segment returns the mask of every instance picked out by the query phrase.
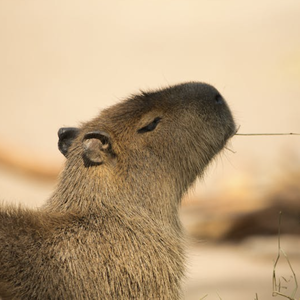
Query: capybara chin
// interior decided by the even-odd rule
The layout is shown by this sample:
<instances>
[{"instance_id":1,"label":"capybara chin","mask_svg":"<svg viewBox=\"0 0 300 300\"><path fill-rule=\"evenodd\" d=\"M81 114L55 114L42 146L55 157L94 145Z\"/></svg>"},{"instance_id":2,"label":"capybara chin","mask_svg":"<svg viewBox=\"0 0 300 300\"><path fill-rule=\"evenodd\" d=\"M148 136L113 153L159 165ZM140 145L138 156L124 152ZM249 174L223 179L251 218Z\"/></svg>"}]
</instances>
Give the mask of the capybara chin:
<instances>
[{"instance_id":1,"label":"capybara chin","mask_svg":"<svg viewBox=\"0 0 300 300\"><path fill-rule=\"evenodd\" d=\"M140 93L103 111L95 118L77 128L60 128L58 147L67 159L57 187L53 195L42 208L36 210L8 207L1 207L0 215L0 296L5 299L181 299L180 287L184 272L184 255L182 231L178 216L178 209L183 195L212 159L225 145L227 141L235 132L235 126L230 110L222 97L214 87L202 83L190 82L155 91Z\"/></svg>"}]
</instances>

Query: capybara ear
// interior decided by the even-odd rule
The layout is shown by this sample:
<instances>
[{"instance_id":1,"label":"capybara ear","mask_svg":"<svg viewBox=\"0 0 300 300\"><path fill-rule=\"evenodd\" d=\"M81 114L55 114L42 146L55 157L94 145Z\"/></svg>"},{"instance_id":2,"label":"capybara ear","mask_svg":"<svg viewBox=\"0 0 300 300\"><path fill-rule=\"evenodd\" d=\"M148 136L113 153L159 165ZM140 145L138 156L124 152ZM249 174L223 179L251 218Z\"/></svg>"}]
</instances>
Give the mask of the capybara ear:
<instances>
[{"instance_id":1,"label":"capybara ear","mask_svg":"<svg viewBox=\"0 0 300 300\"><path fill-rule=\"evenodd\" d=\"M59 129L58 134L59 139L58 143L58 147L61 153L65 156L67 155L69 148L71 145L74 139L78 136L79 130L78 128L70 127L64 127Z\"/></svg>"},{"instance_id":2,"label":"capybara ear","mask_svg":"<svg viewBox=\"0 0 300 300\"><path fill-rule=\"evenodd\" d=\"M111 151L111 147L110 136L107 132L101 131L95 131L87 133L84 137L83 142L84 158L91 164L98 165L104 162L105 155L110 153Z\"/></svg>"}]
</instances>

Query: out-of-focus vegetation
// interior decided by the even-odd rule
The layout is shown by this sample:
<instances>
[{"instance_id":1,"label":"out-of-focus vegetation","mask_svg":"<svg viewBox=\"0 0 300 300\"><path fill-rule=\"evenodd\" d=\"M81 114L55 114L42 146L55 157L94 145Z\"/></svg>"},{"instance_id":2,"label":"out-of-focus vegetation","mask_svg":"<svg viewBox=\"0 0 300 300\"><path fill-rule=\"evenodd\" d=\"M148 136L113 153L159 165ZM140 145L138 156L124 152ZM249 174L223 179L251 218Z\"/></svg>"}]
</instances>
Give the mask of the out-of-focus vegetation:
<instances>
[{"instance_id":1,"label":"out-of-focus vegetation","mask_svg":"<svg viewBox=\"0 0 300 300\"><path fill-rule=\"evenodd\" d=\"M190 199L186 201L186 205L183 207L182 218L190 235L197 239L217 241L240 241L250 236L259 235L274 235L278 234L278 223L279 213L282 212L282 218L281 233L284 234L300 235L300 172L298 169L287 171L278 178L274 180L273 184L260 193L254 193L250 191L240 191L240 194L228 195L225 194L213 199Z\"/></svg>"}]
</instances>

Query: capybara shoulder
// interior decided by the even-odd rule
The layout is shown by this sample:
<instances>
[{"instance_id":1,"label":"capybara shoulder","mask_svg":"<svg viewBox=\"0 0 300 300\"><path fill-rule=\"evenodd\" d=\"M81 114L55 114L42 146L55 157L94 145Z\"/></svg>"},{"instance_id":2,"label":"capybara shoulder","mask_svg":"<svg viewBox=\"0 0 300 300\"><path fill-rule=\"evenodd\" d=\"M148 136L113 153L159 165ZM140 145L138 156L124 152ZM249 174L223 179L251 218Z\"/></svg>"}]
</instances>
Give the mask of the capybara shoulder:
<instances>
[{"instance_id":1,"label":"capybara shoulder","mask_svg":"<svg viewBox=\"0 0 300 300\"><path fill-rule=\"evenodd\" d=\"M230 111L224 99L214 87L204 83L190 82L154 91L142 92L104 110L92 120L78 127L67 127L59 129L59 149L67 159L55 192L43 207L36 211L1 207L0 212L0 296L7 299L181 299L180 287L184 272L184 257L183 236L178 215L178 210L183 195L203 172L207 165L224 147L227 141L235 132L235 125Z\"/></svg>"}]
</instances>

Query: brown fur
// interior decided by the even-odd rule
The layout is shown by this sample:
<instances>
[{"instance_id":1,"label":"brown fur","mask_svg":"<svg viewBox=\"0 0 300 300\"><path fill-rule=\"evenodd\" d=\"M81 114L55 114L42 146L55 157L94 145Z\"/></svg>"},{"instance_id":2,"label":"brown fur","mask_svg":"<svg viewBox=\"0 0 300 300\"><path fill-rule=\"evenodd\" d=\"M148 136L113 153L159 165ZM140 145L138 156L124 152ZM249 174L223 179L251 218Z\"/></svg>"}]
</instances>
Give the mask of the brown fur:
<instances>
[{"instance_id":1,"label":"brown fur","mask_svg":"<svg viewBox=\"0 0 300 300\"><path fill-rule=\"evenodd\" d=\"M233 135L235 128L230 111L215 89L209 85L198 83L187 83L148 93L141 93L103 111L98 117L82 125L66 151L67 161L56 190L45 206L37 211L25 210L21 208L1 208L0 215L0 295L6 299L181 299L180 286L184 271L184 255L182 231L178 216L178 210L182 196L203 171L208 163L224 146L228 138ZM161 118L154 130L139 130L152 123L156 117Z\"/></svg>"}]
</instances>

